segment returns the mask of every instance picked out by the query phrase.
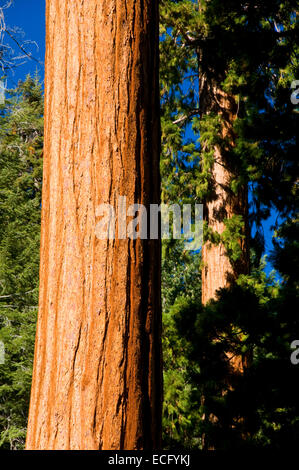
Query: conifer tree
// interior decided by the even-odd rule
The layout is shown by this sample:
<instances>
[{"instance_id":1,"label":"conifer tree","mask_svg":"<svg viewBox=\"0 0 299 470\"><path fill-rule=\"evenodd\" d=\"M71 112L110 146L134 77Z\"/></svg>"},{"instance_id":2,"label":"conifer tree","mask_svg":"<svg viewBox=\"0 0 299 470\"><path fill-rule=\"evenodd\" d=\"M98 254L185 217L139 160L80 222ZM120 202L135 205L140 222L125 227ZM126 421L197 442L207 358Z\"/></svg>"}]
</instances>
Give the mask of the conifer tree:
<instances>
[{"instance_id":1,"label":"conifer tree","mask_svg":"<svg viewBox=\"0 0 299 470\"><path fill-rule=\"evenodd\" d=\"M229 286L238 276L249 272L249 220L247 194L250 186L254 195L258 195L260 209L254 215L258 221L269 215L269 211L261 206L275 205L282 209L280 202L288 184L292 184L292 167L294 163L294 143L292 139L296 118L292 112L290 100L290 88L298 66L296 59L298 51L296 47L297 27L296 2L248 2L193 1L162 1L162 91L165 131L163 164L173 168L171 175L178 175L174 154L186 163L186 156L182 159L182 152L187 151L187 159L191 160L198 166L199 149L194 153L194 145L182 146L182 137L187 130L190 136L190 125L200 140L200 171L194 171L192 175L196 193L205 205L206 221L206 241L202 252L203 262L202 297L204 303L215 296L218 289ZM188 170L179 181L188 181ZM289 162L281 168L282 158ZM277 189L273 182L279 183Z\"/></svg>"},{"instance_id":2,"label":"conifer tree","mask_svg":"<svg viewBox=\"0 0 299 470\"><path fill-rule=\"evenodd\" d=\"M0 299L0 337L5 349L4 364L0 364L0 449L21 449L24 445L26 431L31 379L36 317L38 298L39 247L40 237L40 216L42 172L43 122L43 96L38 77L32 78L28 76L24 82L20 82L17 88L10 92L5 103L1 106L0 145L0 279L1 286Z\"/></svg>"},{"instance_id":3,"label":"conifer tree","mask_svg":"<svg viewBox=\"0 0 299 470\"><path fill-rule=\"evenodd\" d=\"M295 135L298 116L290 100L292 82L298 73L298 49L296 42L298 31L296 2L188 1L162 1L161 50L162 125L162 174L164 178L164 197L174 201L177 194L180 200L191 198L204 203L206 208L205 245L203 251L203 304L214 298L210 306L204 309L199 301L188 302L176 309L171 329L167 331L173 338L180 337L187 330L185 348L188 357L184 360L193 389L193 403L201 417L191 439L186 440L179 419L175 421L178 439L195 446L203 446L202 436L206 436L206 445L222 448L244 445L278 445L267 434L267 419L276 421L274 409L266 406L268 416L261 419L261 410L257 405L255 413L253 396L246 395L247 378L258 362L266 367L261 359L263 355L256 339L268 334L273 340L274 330L265 326L268 313L260 317L260 325L255 319L264 304L271 305L279 289L273 278L265 275L261 258L264 248L262 221L268 218L273 207L282 215L293 213L297 203L296 183L298 172ZM273 354L278 361L273 342L268 342L268 354ZM251 366L245 374L242 362L251 357ZM257 393L258 378L253 373L252 389ZM261 392L265 405L268 393L265 387ZM283 365L288 367L285 344ZM237 358L236 367L231 368L231 358ZM294 433L294 427L290 426L288 432ZM253 425L254 418L260 433Z\"/></svg>"}]
</instances>

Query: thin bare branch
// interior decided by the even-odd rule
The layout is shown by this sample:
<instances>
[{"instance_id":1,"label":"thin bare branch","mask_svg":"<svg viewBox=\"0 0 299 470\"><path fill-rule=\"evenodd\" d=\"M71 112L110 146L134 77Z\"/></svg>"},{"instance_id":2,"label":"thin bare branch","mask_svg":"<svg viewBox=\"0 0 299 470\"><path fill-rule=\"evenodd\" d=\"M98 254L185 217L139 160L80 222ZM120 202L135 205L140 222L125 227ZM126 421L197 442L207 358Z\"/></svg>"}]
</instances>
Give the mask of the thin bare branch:
<instances>
[{"instance_id":1,"label":"thin bare branch","mask_svg":"<svg viewBox=\"0 0 299 470\"><path fill-rule=\"evenodd\" d=\"M8 34L11 39L16 43L19 48L29 59L33 60L38 63L40 64L41 62L26 51L23 47L11 33L6 29L3 31ZM28 40L27 42L29 42Z\"/></svg>"},{"instance_id":2,"label":"thin bare branch","mask_svg":"<svg viewBox=\"0 0 299 470\"><path fill-rule=\"evenodd\" d=\"M180 124L184 122L194 116L198 114L199 113L199 109L194 109L187 114L180 117L171 123L176 124Z\"/></svg>"}]
</instances>

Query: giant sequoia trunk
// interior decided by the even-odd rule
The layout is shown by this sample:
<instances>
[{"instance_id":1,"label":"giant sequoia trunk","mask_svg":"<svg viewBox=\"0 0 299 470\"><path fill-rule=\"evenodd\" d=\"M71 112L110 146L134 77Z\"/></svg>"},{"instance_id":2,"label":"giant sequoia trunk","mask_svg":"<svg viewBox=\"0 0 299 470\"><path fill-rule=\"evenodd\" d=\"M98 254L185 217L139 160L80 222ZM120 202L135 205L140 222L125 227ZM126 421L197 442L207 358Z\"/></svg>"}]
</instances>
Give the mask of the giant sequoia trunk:
<instances>
[{"instance_id":1,"label":"giant sequoia trunk","mask_svg":"<svg viewBox=\"0 0 299 470\"><path fill-rule=\"evenodd\" d=\"M158 52L158 1L148 0L47 0L44 169L39 312L27 441L26 449L150 449L160 446L161 392L160 324L160 246L158 241L136 240L98 240L95 234L97 207L105 202L115 207L119 195L127 197L127 204L140 203L146 205L159 202L159 121Z\"/></svg>"},{"instance_id":2,"label":"giant sequoia trunk","mask_svg":"<svg viewBox=\"0 0 299 470\"><path fill-rule=\"evenodd\" d=\"M236 195L230 188L230 183L234 175L228 156L226 145L214 147L214 159L212 169L211 182L213 187L210 198L204 203L204 218L211 230L220 234L225 230L225 219L229 219L235 215L241 215L244 221L244 238L240 238L239 243L241 247L241 257L235 262L231 261L223 243L217 245L207 240L203 245L202 254L203 267L202 272L202 302L205 306L209 301L217 297L217 291L222 288L226 288L232 285L240 274L245 274L249 272L248 218L248 195L246 187L240 189ZM201 94L201 115L205 116L212 113L220 115L221 121L221 136L223 140L228 142L228 146L233 146L236 138L233 129L233 124L237 114L237 104L234 98L221 90L213 80L209 81L203 76ZM229 373L226 380L228 388L232 388L233 376L243 374L250 358L250 354L238 355L231 351L224 351L223 356L219 357L219 361L226 361L229 365ZM214 445L209 442L204 433L201 440L203 449L214 450ZM219 418L213 414L205 414L202 419L216 424ZM205 404L205 397L202 395L201 404ZM223 396L227 393L223 390Z\"/></svg>"},{"instance_id":3,"label":"giant sequoia trunk","mask_svg":"<svg viewBox=\"0 0 299 470\"><path fill-rule=\"evenodd\" d=\"M226 156L225 149L215 145L214 154L214 161L212 169L212 179L213 188L212 195L209 200L204 203L204 217L210 229L215 232L222 234L225 229L225 220L235 215L241 215L244 221L244 237L239 241L242 254L238 261L232 263L223 244L214 244L208 241L204 244L202 252L203 265L202 276L202 300L203 304L216 297L217 289L230 287L239 275L249 273L248 226L248 201L247 188L243 188L235 195L229 187L233 176L230 163ZM235 137L233 130L233 125L237 112L237 104L234 98L218 88L213 79L209 82L204 79L204 84L201 93L201 115L207 115L214 113L220 115L222 123L222 138L229 140L229 145L233 146Z\"/></svg>"}]
</instances>

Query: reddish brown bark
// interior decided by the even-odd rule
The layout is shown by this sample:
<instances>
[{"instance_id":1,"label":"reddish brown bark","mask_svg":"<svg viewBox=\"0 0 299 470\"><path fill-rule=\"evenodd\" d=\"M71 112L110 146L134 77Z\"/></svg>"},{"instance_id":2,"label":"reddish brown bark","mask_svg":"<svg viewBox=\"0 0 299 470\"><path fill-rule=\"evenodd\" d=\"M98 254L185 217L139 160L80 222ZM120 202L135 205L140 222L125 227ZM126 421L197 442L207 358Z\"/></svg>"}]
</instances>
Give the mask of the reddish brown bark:
<instances>
[{"instance_id":1,"label":"reddish brown bark","mask_svg":"<svg viewBox=\"0 0 299 470\"><path fill-rule=\"evenodd\" d=\"M132 240L100 240L95 237L96 207L105 202L115 206L119 195L126 195L128 204L141 203L147 206L151 203L159 203L159 137L158 36L158 2L150 0L47 0L47 11L45 101L45 142L39 311L31 398L26 449L147 449L160 447L161 423L160 291L160 241Z\"/></svg>"},{"instance_id":2,"label":"reddish brown bark","mask_svg":"<svg viewBox=\"0 0 299 470\"><path fill-rule=\"evenodd\" d=\"M230 166L230 162L226 159L224 150L216 146L215 151L214 163L212 170L213 196L205 204L205 218L210 229L214 232L222 234L225 229L225 219L229 219L234 215L241 215L244 221L244 230L245 238L239 241L242 253L241 257L237 262L232 263L223 244L216 245L208 241L203 245L202 256L203 263L202 278L202 301L204 305L210 300L216 298L216 294L219 289L229 287L237 278L242 273L248 273L249 267L248 232L247 228L248 216L248 197L246 188L241 189L238 194L234 194L230 188L230 183L233 176ZM234 97L228 95L213 84L206 84L203 90L202 109L203 113L217 112L220 116L222 121L222 137L229 140L229 144L233 146L235 137L233 130L233 125L237 112L237 106Z\"/></svg>"}]
</instances>

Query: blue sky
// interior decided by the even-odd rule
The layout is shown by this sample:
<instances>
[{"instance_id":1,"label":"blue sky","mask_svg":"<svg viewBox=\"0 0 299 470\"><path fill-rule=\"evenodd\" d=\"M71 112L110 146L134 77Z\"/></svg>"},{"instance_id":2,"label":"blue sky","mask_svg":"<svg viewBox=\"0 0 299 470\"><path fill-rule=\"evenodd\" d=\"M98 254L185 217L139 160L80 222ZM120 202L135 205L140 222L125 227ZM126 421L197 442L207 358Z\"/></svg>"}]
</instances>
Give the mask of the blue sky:
<instances>
[{"instance_id":1,"label":"blue sky","mask_svg":"<svg viewBox=\"0 0 299 470\"><path fill-rule=\"evenodd\" d=\"M19 28L24 34L19 33L17 36L19 42L24 45L24 48L31 53L35 60L27 59L24 64L16 68L13 73L10 73L8 79L8 88L12 88L16 86L18 80L23 79L28 73L33 74L38 70L40 76L42 81L44 76L45 35L45 34L45 0L13 0L12 4L9 8L5 10L6 27ZM272 249L272 233L271 226L275 220L274 213L268 221L263 224L266 241L266 253ZM11 46L18 52L17 44L10 42ZM266 270L268 274L272 269L269 264ZM38 44L38 49L34 43L26 43L26 41L32 41ZM6 4L5 0L0 1L0 5Z\"/></svg>"},{"instance_id":2,"label":"blue sky","mask_svg":"<svg viewBox=\"0 0 299 470\"><path fill-rule=\"evenodd\" d=\"M17 84L18 80L22 79L29 73L34 74L38 70L41 77L43 80L44 72L45 38L45 0L13 0L12 6L5 10L5 16L6 26L12 28L18 27L23 33L17 34L18 42L24 45L25 50L31 52L35 59L39 61L39 64L34 60L29 59L22 65L16 68L13 73L11 72L8 77L8 87L13 87ZM17 45L10 41L10 45L14 48L17 54L20 54ZM38 50L35 44L26 43L25 41L32 41L37 43ZM0 4L6 3L2 0Z\"/></svg>"}]
</instances>

